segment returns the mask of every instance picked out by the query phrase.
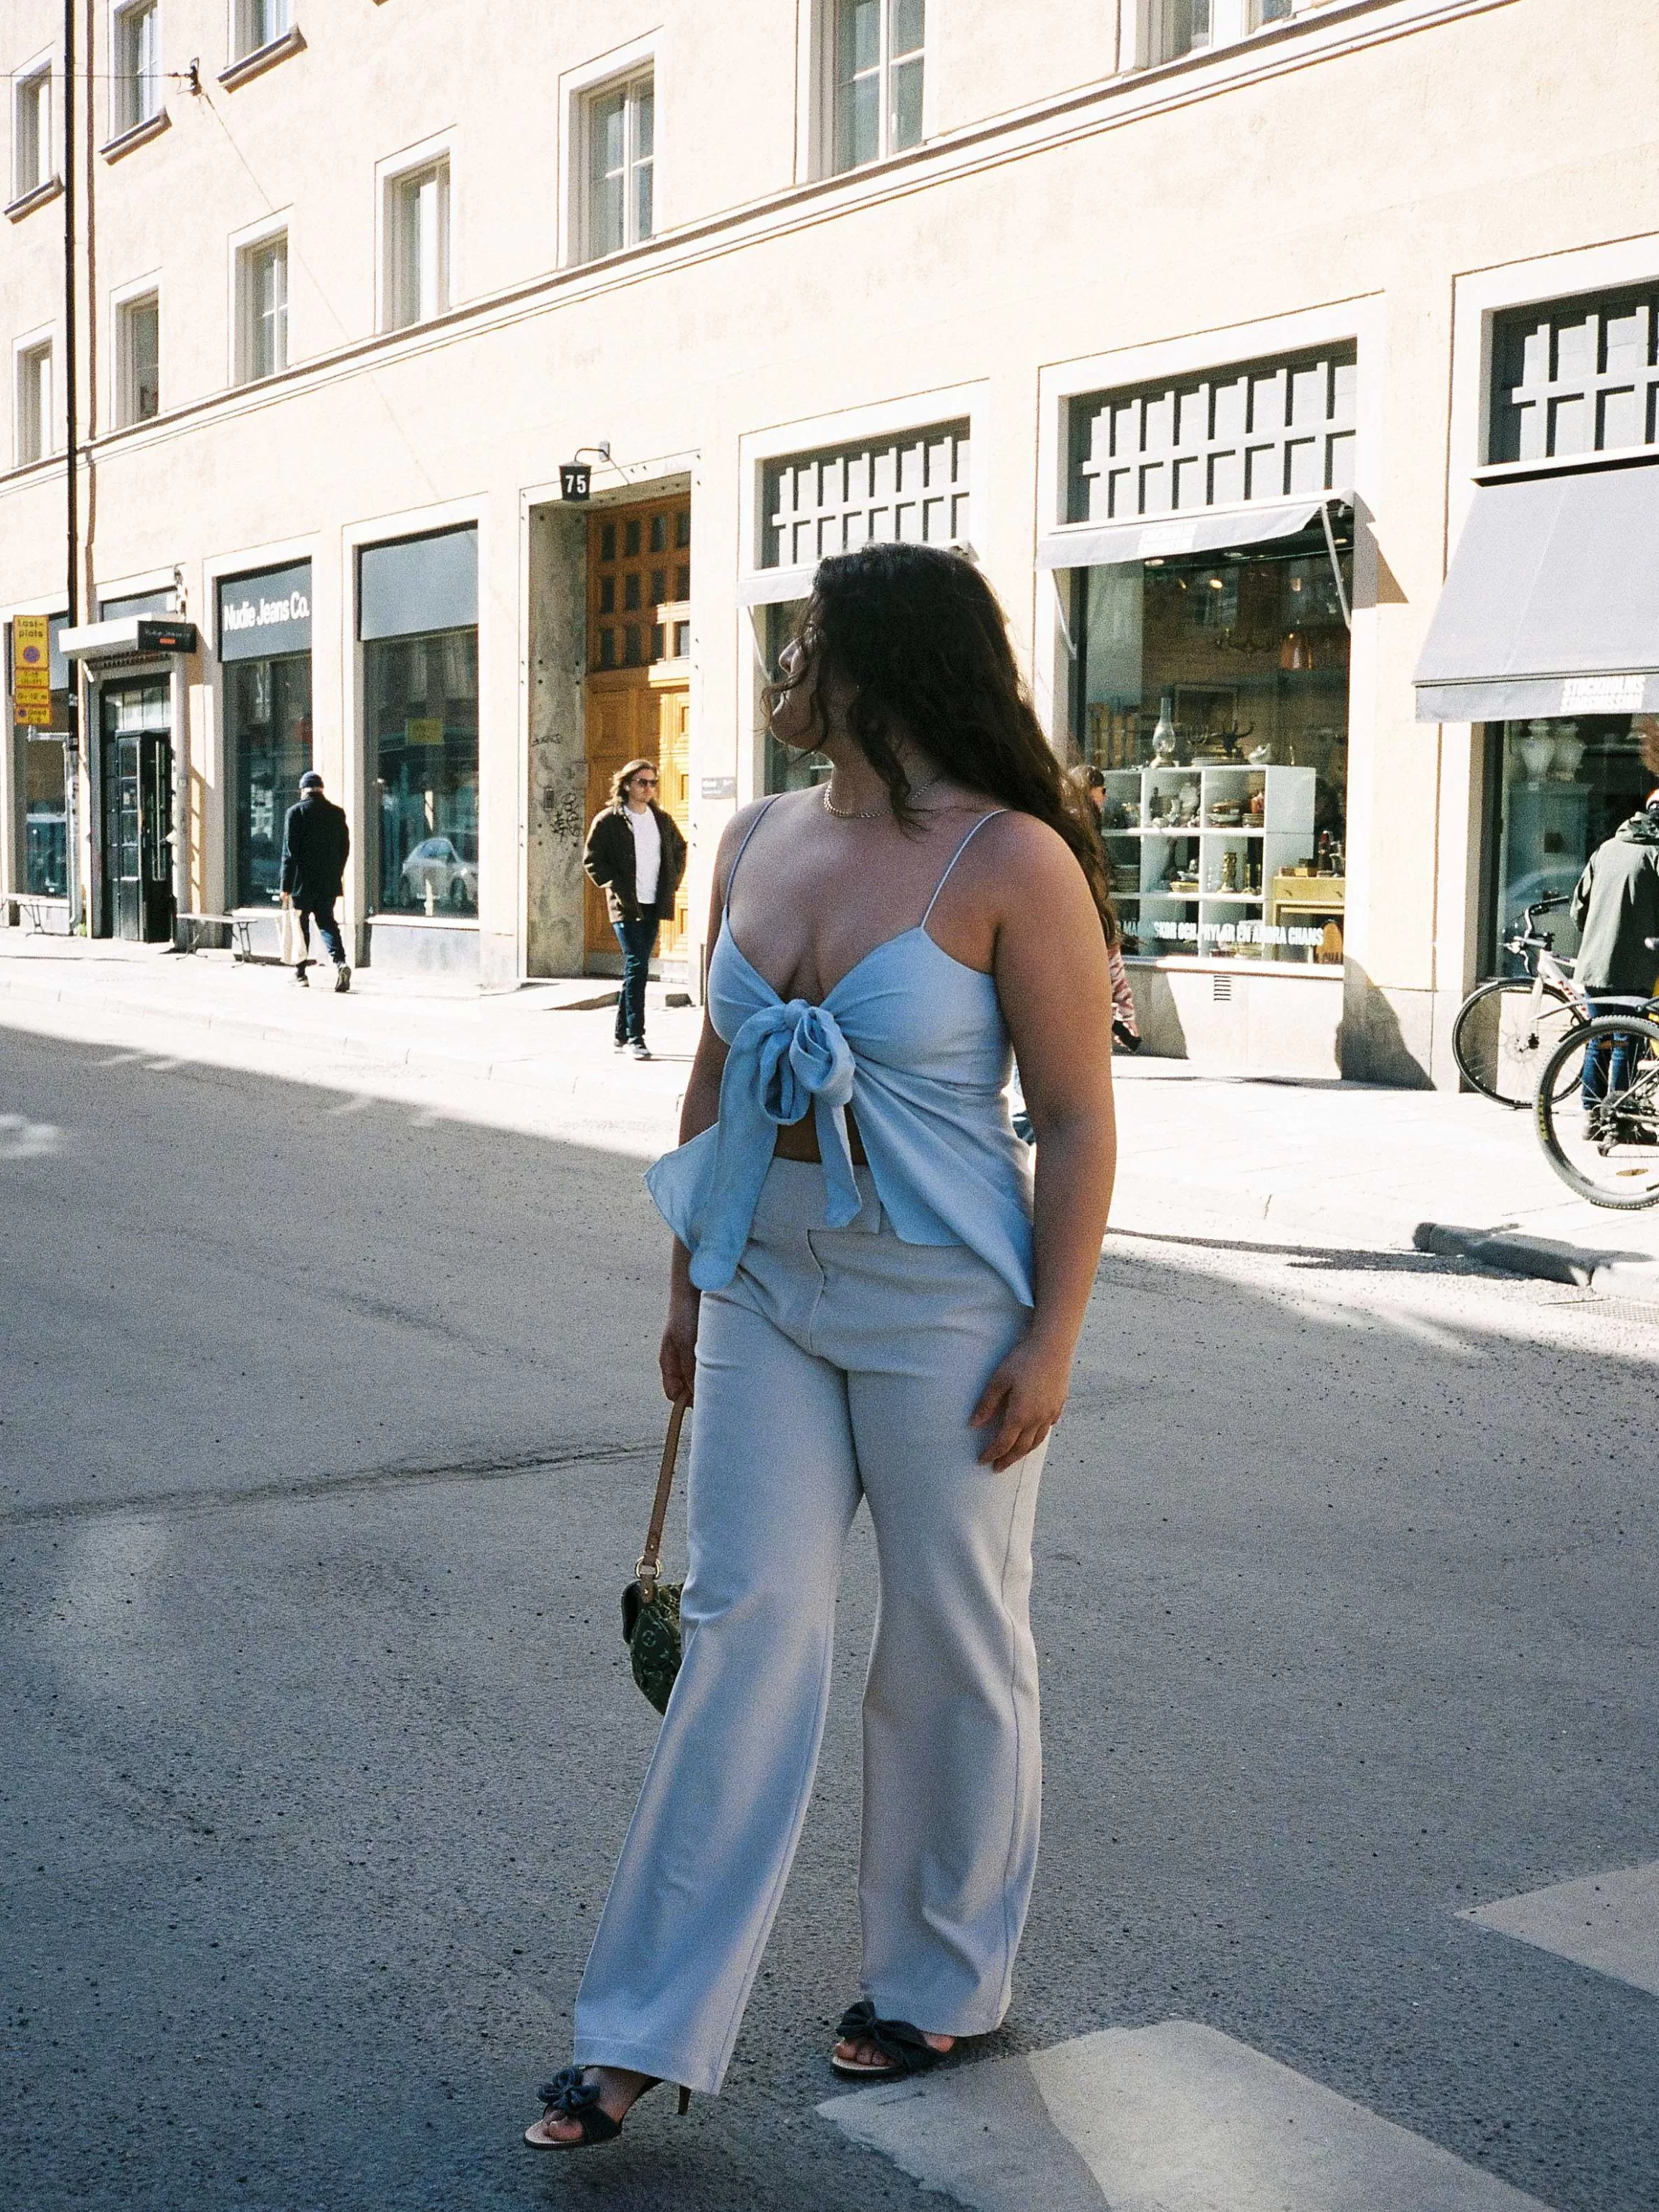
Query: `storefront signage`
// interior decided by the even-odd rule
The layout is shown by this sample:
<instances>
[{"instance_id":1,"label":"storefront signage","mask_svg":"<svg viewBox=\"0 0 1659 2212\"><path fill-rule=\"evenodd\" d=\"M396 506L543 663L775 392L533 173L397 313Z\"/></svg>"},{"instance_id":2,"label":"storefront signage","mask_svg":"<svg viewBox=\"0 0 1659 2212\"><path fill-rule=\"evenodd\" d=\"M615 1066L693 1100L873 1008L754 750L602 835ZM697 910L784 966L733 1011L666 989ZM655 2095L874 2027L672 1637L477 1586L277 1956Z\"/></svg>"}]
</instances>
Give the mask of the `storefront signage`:
<instances>
[{"instance_id":1,"label":"storefront signage","mask_svg":"<svg viewBox=\"0 0 1659 2212\"><path fill-rule=\"evenodd\" d=\"M702 796L705 800L733 799L736 796L736 777L722 776L703 776L701 785Z\"/></svg>"},{"instance_id":2,"label":"storefront signage","mask_svg":"<svg viewBox=\"0 0 1659 2212\"><path fill-rule=\"evenodd\" d=\"M1619 714L1641 711L1644 708L1648 678L1642 674L1598 676L1565 679L1562 687L1562 714Z\"/></svg>"},{"instance_id":3,"label":"storefront signage","mask_svg":"<svg viewBox=\"0 0 1659 2212\"><path fill-rule=\"evenodd\" d=\"M20 726L50 728L52 720L50 672L49 623L46 616L17 616L13 619L13 669L12 685L15 723Z\"/></svg>"},{"instance_id":4,"label":"storefront signage","mask_svg":"<svg viewBox=\"0 0 1659 2212\"><path fill-rule=\"evenodd\" d=\"M222 661L238 661L308 652L311 647L311 563L307 562L280 569L222 581L219 586L219 655Z\"/></svg>"}]
</instances>

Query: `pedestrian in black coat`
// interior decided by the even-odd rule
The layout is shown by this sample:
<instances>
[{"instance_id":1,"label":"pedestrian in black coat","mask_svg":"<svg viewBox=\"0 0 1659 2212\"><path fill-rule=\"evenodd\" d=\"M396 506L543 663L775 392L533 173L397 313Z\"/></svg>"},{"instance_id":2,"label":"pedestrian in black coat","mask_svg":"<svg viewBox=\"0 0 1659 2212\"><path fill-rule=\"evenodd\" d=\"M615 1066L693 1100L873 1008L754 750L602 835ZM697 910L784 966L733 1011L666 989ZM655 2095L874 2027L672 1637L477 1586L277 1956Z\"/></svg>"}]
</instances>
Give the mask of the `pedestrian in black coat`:
<instances>
[{"instance_id":1,"label":"pedestrian in black coat","mask_svg":"<svg viewBox=\"0 0 1659 2212\"><path fill-rule=\"evenodd\" d=\"M311 922L313 918L336 969L336 991L348 991L351 979L343 936L334 908L343 890L343 872L351 847L345 812L325 798L322 775L312 769L300 778L300 801L288 811L284 825L281 879L282 904L298 910L304 955L295 967L296 981L307 987Z\"/></svg>"},{"instance_id":2,"label":"pedestrian in black coat","mask_svg":"<svg viewBox=\"0 0 1659 2212\"><path fill-rule=\"evenodd\" d=\"M623 955L623 977L618 997L615 1042L617 1051L627 1049L643 1060L650 1057L643 1030L647 971L661 921L672 919L686 861L686 842L673 817L654 803L659 779L655 763L641 757L627 763L613 778L611 804L590 824L583 862L590 878L606 893L608 912Z\"/></svg>"}]
</instances>

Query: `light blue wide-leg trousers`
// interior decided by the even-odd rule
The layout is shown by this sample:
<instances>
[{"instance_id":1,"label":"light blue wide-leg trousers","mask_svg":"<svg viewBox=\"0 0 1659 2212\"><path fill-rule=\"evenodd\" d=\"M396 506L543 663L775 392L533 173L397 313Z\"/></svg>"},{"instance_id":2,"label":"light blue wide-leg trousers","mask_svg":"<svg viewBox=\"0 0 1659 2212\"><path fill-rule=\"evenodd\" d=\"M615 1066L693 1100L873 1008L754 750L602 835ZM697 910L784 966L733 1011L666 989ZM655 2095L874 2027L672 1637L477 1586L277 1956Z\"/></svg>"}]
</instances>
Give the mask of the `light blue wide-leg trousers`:
<instances>
[{"instance_id":1,"label":"light blue wide-leg trousers","mask_svg":"<svg viewBox=\"0 0 1659 2212\"><path fill-rule=\"evenodd\" d=\"M1027 1312L990 1267L963 1246L911 1246L896 1238L862 1169L863 1212L846 1230L825 1231L822 1169L780 1160L770 1170L739 1273L726 1291L702 1298L689 1488L690 1572L683 1599L684 1662L589 1957L574 2011L576 2063L625 2066L712 2094L724 2075L800 1834L825 1719L841 1556L860 1496L868 1498L878 1547L881 1596L863 1708L864 1796L860 1878L863 1993L884 2016L955 2036L988 2033L1003 2019L1036 1865L1040 1814L1039 1698L1028 1602L1041 1449L999 1475L976 1463L985 1437L967 1419L988 1376L1027 1324Z\"/></svg>"}]
</instances>

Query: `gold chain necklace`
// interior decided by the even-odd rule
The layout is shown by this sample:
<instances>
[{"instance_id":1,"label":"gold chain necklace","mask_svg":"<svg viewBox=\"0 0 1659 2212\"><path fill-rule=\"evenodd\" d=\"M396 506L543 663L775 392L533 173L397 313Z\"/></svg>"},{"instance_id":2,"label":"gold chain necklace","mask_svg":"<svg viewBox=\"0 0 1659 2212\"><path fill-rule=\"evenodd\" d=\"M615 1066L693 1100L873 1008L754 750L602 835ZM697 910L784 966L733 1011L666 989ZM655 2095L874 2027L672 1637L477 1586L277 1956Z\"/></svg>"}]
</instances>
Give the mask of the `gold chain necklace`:
<instances>
[{"instance_id":1,"label":"gold chain necklace","mask_svg":"<svg viewBox=\"0 0 1659 2212\"><path fill-rule=\"evenodd\" d=\"M823 807L833 816L842 820L866 820L879 818L891 812L890 804L867 810L848 809L836 805L830 797L828 781L821 787ZM944 772L940 771L923 784L912 787L909 796L913 799L943 780Z\"/></svg>"}]
</instances>

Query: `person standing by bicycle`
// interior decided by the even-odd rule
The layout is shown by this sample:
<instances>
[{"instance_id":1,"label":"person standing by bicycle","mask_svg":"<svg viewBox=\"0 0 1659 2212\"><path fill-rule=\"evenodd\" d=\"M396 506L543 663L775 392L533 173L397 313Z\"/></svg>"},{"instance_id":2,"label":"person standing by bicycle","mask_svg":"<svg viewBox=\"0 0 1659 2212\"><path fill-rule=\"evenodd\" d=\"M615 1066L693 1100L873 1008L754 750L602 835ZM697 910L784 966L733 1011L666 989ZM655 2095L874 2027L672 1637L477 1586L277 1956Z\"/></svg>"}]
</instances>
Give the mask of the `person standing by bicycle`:
<instances>
[{"instance_id":1,"label":"person standing by bicycle","mask_svg":"<svg viewBox=\"0 0 1659 2212\"><path fill-rule=\"evenodd\" d=\"M1582 934L1574 976L1587 999L1589 1016L1618 1014L1630 1000L1645 1000L1655 994L1656 958L1648 942L1659 934L1659 789L1650 793L1644 809L1626 821L1591 856L1571 896L1571 913ZM1582 1099L1587 1113L1627 1086L1632 1072L1630 1043L1622 1037L1591 1039L1583 1053Z\"/></svg>"}]
</instances>

